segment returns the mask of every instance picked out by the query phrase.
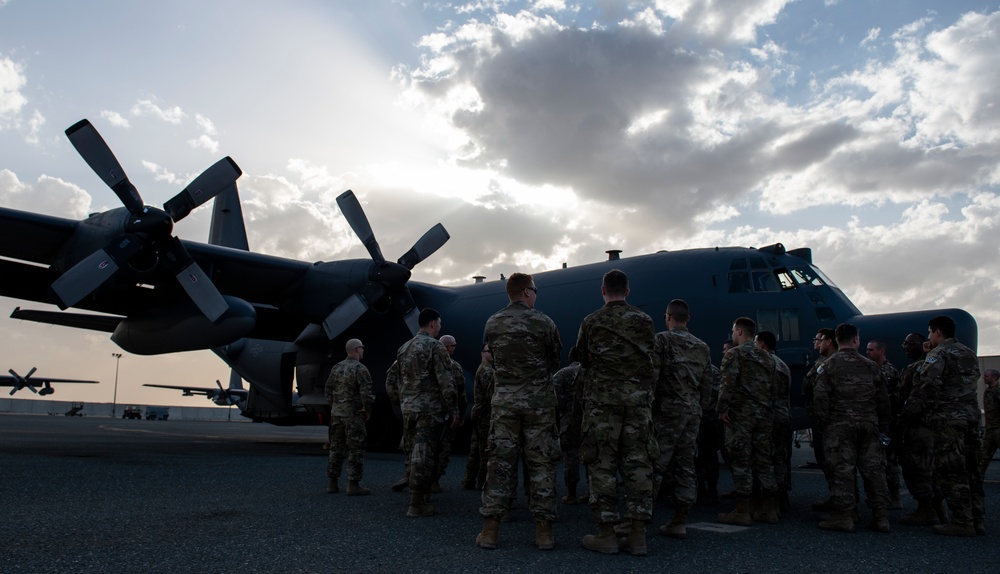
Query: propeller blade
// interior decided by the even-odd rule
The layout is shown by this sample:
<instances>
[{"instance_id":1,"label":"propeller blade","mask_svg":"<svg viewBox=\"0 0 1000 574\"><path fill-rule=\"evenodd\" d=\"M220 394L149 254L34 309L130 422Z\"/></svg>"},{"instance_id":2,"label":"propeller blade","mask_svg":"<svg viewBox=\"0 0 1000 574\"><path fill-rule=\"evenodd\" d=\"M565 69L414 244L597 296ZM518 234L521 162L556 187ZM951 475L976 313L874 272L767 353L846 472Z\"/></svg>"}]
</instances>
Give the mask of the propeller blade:
<instances>
[{"instance_id":1,"label":"propeller blade","mask_svg":"<svg viewBox=\"0 0 1000 574\"><path fill-rule=\"evenodd\" d=\"M368 220L353 191L349 190L337 197L337 203L351 227L367 249L371 257L378 265L382 265L385 261Z\"/></svg>"},{"instance_id":2,"label":"propeller blade","mask_svg":"<svg viewBox=\"0 0 1000 574\"><path fill-rule=\"evenodd\" d=\"M164 204L164 209L175 223L185 217L195 208L205 203L223 191L231 185L242 175L242 171L232 159L227 156L210 167L201 174L183 190Z\"/></svg>"},{"instance_id":3,"label":"propeller blade","mask_svg":"<svg viewBox=\"0 0 1000 574\"><path fill-rule=\"evenodd\" d=\"M74 305L98 288L113 276L122 265L141 251L141 242L131 235L123 235L103 249L98 250L82 260L64 273L51 284L50 291L60 308L65 309Z\"/></svg>"},{"instance_id":4,"label":"propeller blade","mask_svg":"<svg viewBox=\"0 0 1000 574\"><path fill-rule=\"evenodd\" d=\"M176 278L189 297L206 317L214 323L230 308L209 277L191 257L179 239L175 237L171 237L169 245L162 260L167 268L174 273Z\"/></svg>"},{"instance_id":5,"label":"propeller blade","mask_svg":"<svg viewBox=\"0 0 1000 574\"><path fill-rule=\"evenodd\" d=\"M332 340L353 324L359 318L367 311L368 305L364 298L357 294L353 294L330 313L323 321L323 327L328 339Z\"/></svg>"},{"instance_id":6,"label":"propeller blade","mask_svg":"<svg viewBox=\"0 0 1000 574\"><path fill-rule=\"evenodd\" d=\"M25 381L29 378L36 372L37 368L38 367L32 367L29 371L24 377Z\"/></svg>"},{"instance_id":7,"label":"propeller blade","mask_svg":"<svg viewBox=\"0 0 1000 574\"><path fill-rule=\"evenodd\" d=\"M92 169L114 192L130 213L139 213L144 207L142 199L134 186L128 179L123 169L109 147L97 131L88 120L84 119L70 127L65 132L70 141L81 156Z\"/></svg>"},{"instance_id":8,"label":"propeller blade","mask_svg":"<svg viewBox=\"0 0 1000 574\"><path fill-rule=\"evenodd\" d=\"M411 270L422 261L434 253L450 239L450 236L442 224L438 223L424 234L413 246L409 251L399 258L398 263Z\"/></svg>"},{"instance_id":9,"label":"propeller blade","mask_svg":"<svg viewBox=\"0 0 1000 574\"><path fill-rule=\"evenodd\" d=\"M419 330L419 318L420 310L415 307L404 315L404 321L408 327L412 335L416 336Z\"/></svg>"}]
</instances>

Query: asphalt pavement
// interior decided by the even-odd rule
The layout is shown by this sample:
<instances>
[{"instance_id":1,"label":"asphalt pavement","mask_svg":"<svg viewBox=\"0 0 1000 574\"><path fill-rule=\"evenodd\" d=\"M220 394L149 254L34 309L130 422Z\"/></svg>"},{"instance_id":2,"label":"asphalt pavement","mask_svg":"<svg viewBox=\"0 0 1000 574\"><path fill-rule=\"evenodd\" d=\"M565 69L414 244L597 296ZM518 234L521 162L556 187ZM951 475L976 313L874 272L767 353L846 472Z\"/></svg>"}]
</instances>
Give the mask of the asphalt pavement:
<instances>
[{"instance_id":1,"label":"asphalt pavement","mask_svg":"<svg viewBox=\"0 0 1000 574\"><path fill-rule=\"evenodd\" d=\"M476 548L473 541L480 528L479 493L460 489L466 457L455 454L442 484L446 492L432 496L438 515L419 519L405 517L408 495L389 490L402 471L402 453L368 453L363 484L374 489L370 497L326 494L324 427L281 427L248 423L130 420L32 415L0 415L0 571L6 573L175 572L434 572L580 572L845 573L856 572L1000 572L1000 522L993 518L1000 489L1000 464L995 462L987 474L987 536L958 539L934 535L930 527L900 527L898 516L915 508L915 502L904 494L904 510L889 513L894 532L882 535L863 528L851 535L817 529L817 515L809 510L811 502L825 497L825 483L819 471L797 468L813 458L808 443L794 450L792 508L777 525L760 524L730 532L714 522L717 513L732 510L732 501L691 510L688 540L678 541L656 535L657 527L669 519L671 510L661 503L649 528L649 556L600 555L581 548L582 535L596 531L586 506L561 506L554 551L540 552L533 545L533 525L523 493L517 501L512 522L501 524L498 550L488 551ZM728 468L724 466L720 490L732 489ZM862 527L871 516L862 508Z\"/></svg>"}]
</instances>

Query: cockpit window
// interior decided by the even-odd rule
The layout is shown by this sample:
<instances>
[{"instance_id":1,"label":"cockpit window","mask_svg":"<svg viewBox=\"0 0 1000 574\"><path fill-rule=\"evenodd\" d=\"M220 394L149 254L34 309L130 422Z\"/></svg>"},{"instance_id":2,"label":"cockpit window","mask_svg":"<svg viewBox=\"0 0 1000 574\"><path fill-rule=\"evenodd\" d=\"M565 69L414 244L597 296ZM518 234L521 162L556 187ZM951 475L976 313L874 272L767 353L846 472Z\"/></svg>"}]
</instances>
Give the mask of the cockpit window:
<instances>
[{"instance_id":1,"label":"cockpit window","mask_svg":"<svg viewBox=\"0 0 1000 574\"><path fill-rule=\"evenodd\" d=\"M749 259L751 269L757 270L758 269L767 269L769 268L763 257L755 257Z\"/></svg>"},{"instance_id":2,"label":"cockpit window","mask_svg":"<svg viewBox=\"0 0 1000 574\"><path fill-rule=\"evenodd\" d=\"M810 268L791 268L790 273L797 284L802 285L823 286L824 282L814 270Z\"/></svg>"},{"instance_id":3,"label":"cockpit window","mask_svg":"<svg viewBox=\"0 0 1000 574\"><path fill-rule=\"evenodd\" d=\"M775 274L779 283L781 290L788 290L796 288L796 284L790 273L787 269L782 268L775 270Z\"/></svg>"}]
</instances>

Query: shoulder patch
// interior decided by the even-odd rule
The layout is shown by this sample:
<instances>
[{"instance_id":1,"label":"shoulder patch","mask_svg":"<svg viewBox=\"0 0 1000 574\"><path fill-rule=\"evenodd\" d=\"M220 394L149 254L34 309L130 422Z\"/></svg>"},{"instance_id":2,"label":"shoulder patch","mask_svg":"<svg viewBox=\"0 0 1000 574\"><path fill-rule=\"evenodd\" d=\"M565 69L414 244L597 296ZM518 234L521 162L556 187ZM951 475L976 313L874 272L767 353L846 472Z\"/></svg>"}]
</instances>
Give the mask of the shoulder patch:
<instances>
[{"instance_id":1,"label":"shoulder patch","mask_svg":"<svg viewBox=\"0 0 1000 574\"><path fill-rule=\"evenodd\" d=\"M818 374L822 374L824 371L824 364L823 366L822 364L817 367L816 372Z\"/></svg>"},{"instance_id":2,"label":"shoulder patch","mask_svg":"<svg viewBox=\"0 0 1000 574\"><path fill-rule=\"evenodd\" d=\"M925 359L924 363L927 364L931 364L936 363L938 359L937 356L930 356Z\"/></svg>"}]
</instances>

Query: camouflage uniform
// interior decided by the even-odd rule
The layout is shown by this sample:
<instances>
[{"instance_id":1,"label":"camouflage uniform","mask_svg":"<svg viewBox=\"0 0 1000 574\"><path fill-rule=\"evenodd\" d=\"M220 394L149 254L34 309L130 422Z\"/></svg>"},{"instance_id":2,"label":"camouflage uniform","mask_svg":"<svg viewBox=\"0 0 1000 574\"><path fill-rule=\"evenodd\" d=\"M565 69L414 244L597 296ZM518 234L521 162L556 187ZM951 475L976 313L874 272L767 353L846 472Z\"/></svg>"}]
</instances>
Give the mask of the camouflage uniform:
<instances>
[{"instance_id":1,"label":"camouflage uniform","mask_svg":"<svg viewBox=\"0 0 1000 574\"><path fill-rule=\"evenodd\" d=\"M653 462L659 458L651 412L653 373L651 357L655 338L652 319L645 313L623 301L611 301L584 319L581 325L576 346L581 354L581 363L586 372L584 378L584 404L581 457L588 470L591 511L596 523L610 523L619 521L618 477L620 473L626 496L626 518L646 522L651 519L653 500Z\"/></svg>"},{"instance_id":2,"label":"camouflage uniform","mask_svg":"<svg viewBox=\"0 0 1000 574\"><path fill-rule=\"evenodd\" d=\"M731 422L725 429L725 442L737 497L750 498L752 494L753 478L759 479L762 494L767 497L776 496L777 484L774 476L772 438L774 413L773 404L773 375L776 365L768 352L755 346L751 340L732 348L724 355L721 368L721 382L718 411L721 415L728 412Z\"/></svg>"},{"instance_id":3,"label":"camouflage uniform","mask_svg":"<svg viewBox=\"0 0 1000 574\"><path fill-rule=\"evenodd\" d=\"M698 483L698 489L699 503L714 504L717 500L717 487L720 471L718 456L723 433L722 424L718 419L717 405L721 378L721 370L712 364L712 393L708 408L704 410L700 425L697 443L696 472Z\"/></svg>"},{"instance_id":4,"label":"camouflage uniform","mask_svg":"<svg viewBox=\"0 0 1000 574\"><path fill-rule=\"evenodd\" d=\"M445 474L449 461L456 430L451 428L450 421L447 421L440 443L438 457L434 475L434 483L438 482L441 476ZM464 415L468 406L468 402L465 384L465 378L462 366L452 358L451 363L451 375L455 385L455 393L457 406L460 416Z\"/></svg>"},{"instance_id":5,"label":"camouflage uniform","mask_svg":"<svg viewBox=\"0 0 1000 574\"><path fill-rule=\"evenodd\" d=\"M985 476L986 471L1000 443L1000 384L991 387L987 385L983 397L983 406L986 424L979 469L981 475Z\"/></svg>"},{"instance_id":6,"label":"camouflage uniform","mask_svg":"<svg viewBox=\"0 0 1000 574\"><path fill-rule=\"evenodd\" d=\"M363 475L364 457L366 441L365 413L371 413L374 400L372 393L372 382L368 369L356 359L349 357L333 366L325 386L325 396L331 408L329 431L329 453L327 473L329 477L335 479L340 476L344 459L347 458L347 477L349 481L360 481Z\"/></svg>"},{"instance_id":7,"label":"camouflage uniform","mask_svg":"<svg viewBox=\"0 0 1000 574\"><path fill-rule=\"evenodd\" d=\"M529 509L536 520L553 521L558 517L555 493L555 463L560 455L556 430L556 396L551 377L558 370L561 343L555 323L545 314L530 308L523 302L516 301L489 317L485 327L485 338L494 357L495 389L491 401L490 456L480 512L486 518L500 516L514 499L518 455L522 453L529 476Z\"/></svg>"},{"instance_id":8,"label":"camouflage uniform","mask_svg":"<svg viewBox=\"0 0 1000 574\"><path fill-rule=\"evenodd\" d=\"M580 449L583 410L582 401L582 389L583 383L582 370L579 362L574 362L559 371L553 376L553 383L557 394L560 447L563 453L564 469L564 482L571 493L575 492L580 479Z\"/></svg>"},{"instance_id":9,"label":"camouflage uniform","mask_svg":"<svg viewBox=\"0 0 1000 574\"><path fill-rule=\"evenodd\" d=\"M494 370L491 364L484 361L479 366L475 375L473 390L473 406L471 412L471 419L473 424L469 460L466 471L465 483L470 483L476 488L480 490L485 483L487 467L489 458L488 441L491 414L490 401L494 391Z\"/></svg>"},{"instance_id":10,"label":"camouflage uniform","mask_svg":"<svg viewBox=\"0 0 1000 574\"><path fill-rule=\"evenodd\" d=\"M919 372L919 386L912 390L903 411L905 419L922 419L934 432L934 465L933 478L941 493L947 500L954 524L964 525L982 520L985 514L982 476L978 471L980 459L981 441L978 434L980 417L977 390L980 371L976 354L953 338L947 338L928 353Z\"/></svg>"},{"instance_id":11,"label":"camouflage uniform","mask_svg":"<svg viewBox=\"0 0 1000 574\"><path fill-rule=\"evenodd\" d=\"M817 370L817 377L814 389L814 413L825 429L824 447L826 460L830 468L830 501L835 510L853 509L857 503L855 492L855 469L861 474L867 499L866 504L874 511L888 509L889 499L885 476L885 460L880 441L879 427L888 425L890 414L889 400L877 365L853 349L845 348L833 353Z\"/></svg>"},{"instance_id":12,"label":"camouflage uniform","mask_svg":"<svg viewBox=\"0 0 1000 574\"><path fill-rule=\"evenodd\" d=\"M409 486L411 493L427 493L433 480L437 457L447 415L459 416L454 383L452 379L451 359L442 343L425 332L419 332L415 337L401 346L397 352L398 386L395 397L390 391L390 399L398 400L404 419L404 450L406 437L410 437L411 444L408 448L409 470Z\"/></svg>"},{"instance_id":13,"label":"camouflage uniform","mask_svg":"<svg viewBox=\"0 0 1000 574\"><path fill-rule=\"evenodd\" d=\"M653 422L659 449L659 457L654 464L657 474L664 477L674 485L674 500L678 505L690 507L696 501L697 485L695 462L698 435L703 413L709 409L712 396L712 374L711 355L708 346L681 325L655 335L653 358L654 387Z\"/></svg>"},{"instance_id":14,"label":"camouflage uniform","mask_svg":"<svg viewBox=\"0 0 1000 574\"><path fill-rule=\"evenodd\" d=\"M888 395L891 413L890 422L895 420L901 406L899 402L899 389L900 377L896 368L887 361L878 366ZM898 441L894 441L885 449L886 467L886 480L891 497L898 498L900 489L900 479L899 448ZM893 429L891 422L889 429L891 437Z\"/></svg>"},{"instance_id":15,"label":"camouflage uniform","mask_svg":"<svg viewBox=\"0 0 1000 574\"><path fill-rule=\"evenodd\" d=\"M918 500L931 500L938 494L935 490L933 479L933 466L934 433L927 423L918 418L908 419L902 415L902 409L915 387L919 386L919 373L924 361L920 359L905 367L900 375L900 383L898 391L898 398L901 409L895 418L899 433L893 435L893 441L902 443L898 446L903 477L910 495Z\"/></svg>"},{"instance_id":16,"label":"camouflage uniform","mask_svg":"<svg viewBox=\"0 0 1000 574\"><path fill-rule=\"evenodd\" d=\"M791 450L792 436L790 412L790 391L791 375L789 367L773 352L771 356L775 363L775 372L773 382L773 388L774 396L773 400L774 414L772 435L773 439L773 462L775 478L779 493L785 493L791 490Z\"/></svg>"},{"instance_id":17,"label":"camouflage uniform","mask_svg":"<svg viewBox=\"0 0 1000 574\"><path fill-rule=\"evenodd\" d=\"M826 465L825 460L823 444L824 430L821 422L817 418L814 411L814 388L818 369L827 358L821 354L812 365L803 379L801 386L805 404L806 413L811 425L812 433L812 444L817 465L821 468L828 483L830 479L830 474Z\"/></svg>"}]
</instances>

